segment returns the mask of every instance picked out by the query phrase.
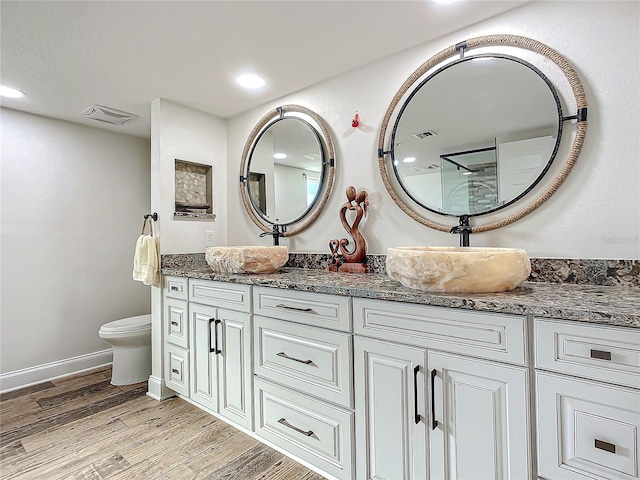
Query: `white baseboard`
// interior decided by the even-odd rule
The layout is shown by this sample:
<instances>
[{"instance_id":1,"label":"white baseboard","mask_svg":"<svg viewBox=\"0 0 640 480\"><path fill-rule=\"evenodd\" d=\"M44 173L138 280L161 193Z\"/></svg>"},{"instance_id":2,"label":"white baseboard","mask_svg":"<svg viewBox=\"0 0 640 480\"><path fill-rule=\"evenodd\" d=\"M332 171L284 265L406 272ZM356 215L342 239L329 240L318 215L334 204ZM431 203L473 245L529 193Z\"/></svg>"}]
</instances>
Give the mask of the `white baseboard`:
<instances>
[{"instance_id":1,"label":"white baseboard","mask_svg":"<svg viewBox=\"0 0 640 480\"><path fill-rule=\"evenodd\" d=\"M160 401L176 396L176 392L175 392L167 387L163 379L151 375L148 382L148 390L147 395L156 400Z\"/></svg>"},{"instance_id":2,"label":"white baseboard","mask_svg":"<svg viewBox=\"0 0 640 480\"><path fill-rule=\"evenodd\" d=\"M0 375L0 393L4 393L58 378L78 373L111 364L113 359L113 353L111 348L105 350L70 358L20 370L18 370Z\"/></svg>"}]
</instances>

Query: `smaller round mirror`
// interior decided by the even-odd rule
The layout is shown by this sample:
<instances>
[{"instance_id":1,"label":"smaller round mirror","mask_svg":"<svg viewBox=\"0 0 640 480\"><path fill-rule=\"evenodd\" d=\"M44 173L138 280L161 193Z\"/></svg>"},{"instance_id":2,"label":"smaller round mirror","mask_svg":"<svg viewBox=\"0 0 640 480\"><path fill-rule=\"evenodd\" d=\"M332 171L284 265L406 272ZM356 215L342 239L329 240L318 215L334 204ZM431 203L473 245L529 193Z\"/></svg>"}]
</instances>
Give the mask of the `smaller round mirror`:
<instances>
[{"instance_id":1,"label":"smaller round mirror","mask_svg":"<svg viewBox=\"0 0 640 480\"><path fill-rule=\"evenodd\" d=\"M306 108L294 105L288 105L275 109L263 117L253 130L245 146L241 168L241 191L244 204L251 218L263 231L273 235L275 241L280 236L290 236L308 227L317 217L329 194L333 183L334 167L333 146L326 126L320 117Z\"/></svg>"}]
</instances>

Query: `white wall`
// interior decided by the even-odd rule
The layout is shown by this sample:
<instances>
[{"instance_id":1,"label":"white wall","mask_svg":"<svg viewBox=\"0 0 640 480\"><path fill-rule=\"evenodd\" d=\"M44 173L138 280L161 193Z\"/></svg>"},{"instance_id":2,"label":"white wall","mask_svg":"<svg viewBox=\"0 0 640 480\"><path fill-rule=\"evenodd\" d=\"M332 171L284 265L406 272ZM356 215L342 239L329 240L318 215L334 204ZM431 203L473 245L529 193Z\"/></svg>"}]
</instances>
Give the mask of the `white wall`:
<instances>
[{"instance_id":1,"label":"white wall","mask_svg":"<svg viewBox=\"0 0 640 480\"><path fill-rule=\"evenodd\" d=\"M216 245L225 245L227 240L227 176L226 121L202 112L161 99L157 99L152 102L152 206L159 216L159 234L162 253L182 253L203 252L205 243L205 231L213 230ZM213 196L213 211L216 215L216 221L172 219L175 208L175 159L212 166ZM235 190L239 181L239 175L230 175L236 181Z\"/></svg>"},{"instance_id":2,"label":"white wall","mask_svg":"<svg viewBox=\"0 0 640 480\"><path fill-rule=\"evenodd\" d=\"M150 311L150 288L132 280L134 246L142 225L143 215L150 209L150 145L148 140L2 108L0 115L2 137L1 158L1 305L0 374L11 372L109 349L110 345L98 337L98 330L103 323L130 316L144 314Z\"/></svg>"},{"instance_id":3,"label":"white wall","mask_svg":"<svg viewBox=\"0 0 640 480\"><path fill-rule=\"evenodd\" d=\"M589 104L589 121L586 142L578 162L565 183L542 207L518 222L502 229L472 236L470 244L525 248L534 257L640 259L640 145L638 116L634 113L640 109L640 68L638 54L628 54L629 45L638 45L640 6L637 2L594 1L580 2L555 1L529 4L455 33L269 103L230 120L228 124L229 217L235 220L229 224L228 239L230 244L269 244L270 238L258 239L259 231L244 212L236 179L245 142L252 128L265 112L282 104L295 103L311 108L326 120L334 135L337 162L334 192L318 220L311 228L291 239L290 251L329 253L327 240L345 233L337 218L340 206L345 200L345 188L349 185L369 191L370 211L360 230L367 240L369 253L385 253L388 246L419 244L457 245L457 236L431 230L413 221L399 210L384 188L377 167L377 138L383 116L391 100L404 81L423 62L442 49L470 37L492 34L515 34L530 37L547 44L565 56L581 76ZM350 124L355 110L360 113L362 126L356 131ZM565 84L560 90L563 97L570 98ZM560 162L556 162L551 172L555 178ZM549 184L544 182L533 194ZM485 217L484 223L496 217Z\"/></svg>"}]
</instances>

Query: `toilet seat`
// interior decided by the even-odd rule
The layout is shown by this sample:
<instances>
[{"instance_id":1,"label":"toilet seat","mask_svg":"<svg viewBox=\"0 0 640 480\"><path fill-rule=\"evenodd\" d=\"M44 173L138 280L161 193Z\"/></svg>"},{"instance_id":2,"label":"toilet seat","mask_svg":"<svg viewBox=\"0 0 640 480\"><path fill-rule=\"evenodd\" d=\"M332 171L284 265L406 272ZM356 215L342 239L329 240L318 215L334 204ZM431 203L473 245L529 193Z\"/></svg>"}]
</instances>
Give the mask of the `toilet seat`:
<instances>
[{"instance_id":1,"label":"toilet seat","mask_svg":"<svg viewBox=\"0 0 640 480\"><path fill-rule=\"evenodd\" d=\"M147 314L143 315L116 320L105 324L100 328L99 334L120 334L142 332L151 329L151 314Z\"/></svg>"}]
</instances>

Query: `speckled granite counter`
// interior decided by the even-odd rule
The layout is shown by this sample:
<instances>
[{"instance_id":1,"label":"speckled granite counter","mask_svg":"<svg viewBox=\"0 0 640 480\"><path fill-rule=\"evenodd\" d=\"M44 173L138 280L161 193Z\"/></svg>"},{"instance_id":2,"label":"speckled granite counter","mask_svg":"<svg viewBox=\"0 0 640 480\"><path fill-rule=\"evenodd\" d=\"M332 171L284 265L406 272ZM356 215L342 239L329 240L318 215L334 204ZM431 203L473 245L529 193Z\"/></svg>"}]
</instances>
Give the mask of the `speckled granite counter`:
<instances>
[{"instance_id":1,"label":"speckled granite counter","mask_svg":"<svg viewBox=\"0 0 640 480\"><path fill-rule=\"evenodd\" d=\"M484 294L444 294L419 291L407 288L384 274L358 274L336 273L318 269L285 268L276 274L248 275L214 274L208 266L192 265L187 267L162 268L162 274L168 275L306 291L447 307L513 314L530 314L536 316L595 323L640 328L640 288L631 288L532 282L526 282L511 292Z\"/></svg>"}]
</instances>

